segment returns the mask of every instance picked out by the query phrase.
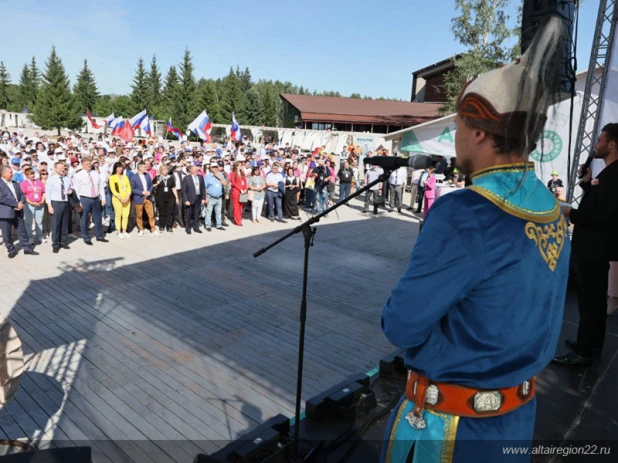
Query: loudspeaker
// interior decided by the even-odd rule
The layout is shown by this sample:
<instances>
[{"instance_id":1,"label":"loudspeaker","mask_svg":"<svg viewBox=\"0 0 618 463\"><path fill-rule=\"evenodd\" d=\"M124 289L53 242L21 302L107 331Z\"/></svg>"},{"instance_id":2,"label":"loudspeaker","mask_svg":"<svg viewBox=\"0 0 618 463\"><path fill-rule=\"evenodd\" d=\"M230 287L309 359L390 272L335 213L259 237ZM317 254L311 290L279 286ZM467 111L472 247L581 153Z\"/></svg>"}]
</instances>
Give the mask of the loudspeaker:
<instances>
[{"instance_id":1,"label":"loudspeaker","mask_svg":"<svg viewBox=\"0 0 618 463\"><path fill-rule=\"evenodd\" d=\"M284 463L288 461L287 451L291 442L290 433L290 419L280 413L217 452L210 456L200 454L196 456L194 463L228 462L237 463L259 463L267 461L271 463Z\"/></svg>"},{"instance_id":2,"label":"loudspeaker","mask_svg":"<svg viewBox=\"0 0 618 463\"><path fill-rule=\"evenodd\" d=\"M569 40L565 41L565 45L560 88L556 90L570 94L575 82L575 71L572 66L573 50L573 32L575 12L575 1L559 0L524 0L523 5L521 32L521 53L523 55L530 45L537 31L542 28L552 15L556 15L563 20L568 30Z\"/></svg>"},{"instance_id":3,"label":"loudspeaker","mask_svg":"<svg viewBox=\"0 0 618 463\"><path fill-rule=\"evenodd\" d=\"M400 376L405 378L407 374L407 370L404 363L405 357L405 349L395 351L389 355L380 360L379 367L379 371L381 375L392 376Z\"/></svg>"},{"instance_id":4,"label":"loudspeaker","mask_svg":"<svg viewBox=\"0 0 618 463\"><path fill-rule=\"evenodd\" d=\"M363 414L372 409L377 405L375 395L369 388L371 378L362 372L353 376L322 393L306 401L306 414L307 418L315 420L321 420L327 418L333 418L342 420L346 422L353 422L359 414Z\"/></svg>"}]
</instances>

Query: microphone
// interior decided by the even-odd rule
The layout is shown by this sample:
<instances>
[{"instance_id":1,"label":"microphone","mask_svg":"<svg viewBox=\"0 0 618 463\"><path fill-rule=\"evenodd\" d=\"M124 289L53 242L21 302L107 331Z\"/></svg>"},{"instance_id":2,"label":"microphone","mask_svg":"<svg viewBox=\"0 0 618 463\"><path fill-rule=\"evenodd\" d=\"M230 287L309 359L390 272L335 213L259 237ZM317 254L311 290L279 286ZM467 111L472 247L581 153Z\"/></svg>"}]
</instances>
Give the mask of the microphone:
<instances>
[{"instance_id":1,"label":"microphone","mask_svg":"<svg viewBox=\"0 0 618 463\"><path fill-rule=\"evenodd\" d=\"M582 166L580 173L578 173L578 178L583 178L590 167L591 163L594 159L594 151L587 159L583 165Z\"/></svg>"},{"instance_id":2,"label":"microphone","mask_svg":"<svg viewBox=\"0 0 618 463\"><path fill-rule=\"evenodd\" d=\"M395 170L401 167L411 167L415 169L424 169L432 166L433 162L430 156L424 155L414 155L406 158L393 156L378 156L368 157L364 159L364 164L376 165L389 170Z\"/></svg>"}]
</instances>

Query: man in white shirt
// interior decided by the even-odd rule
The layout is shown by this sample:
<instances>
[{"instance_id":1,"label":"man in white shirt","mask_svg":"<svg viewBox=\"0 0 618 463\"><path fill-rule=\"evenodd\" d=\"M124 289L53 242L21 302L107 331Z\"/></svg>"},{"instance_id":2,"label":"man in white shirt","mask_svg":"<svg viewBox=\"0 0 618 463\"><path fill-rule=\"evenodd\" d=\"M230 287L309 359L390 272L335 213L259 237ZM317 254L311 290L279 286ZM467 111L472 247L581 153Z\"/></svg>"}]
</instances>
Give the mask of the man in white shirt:
<instances>
[{"instance_id":1,"label":"man in white shirt","mask_svg":"<svg viewBox=\"0 0 618 463\"><path fill-rule=\"evenodd\" d=\"M83 157L81 165L81 169L76 172L73 178L73 185L78 196L83 210L81 218L81 229L84 242L88 245L93 244L89 235L89 217L91 213L95 229L96 240L100 242L109 242L103 235L102 216L101 207L106 205L104 182L100 174L96 170L91 170L92 160L88 157Z\"/></svg>"},{"instance_id":2,"label":"man in white shirt","mask_svg":"<svg viewBox=\"0 0 618 463\"><path fill-rule=\"evenodd\" d=\"M405 186L407 179L407 167L401 167L392 172L389 178L389 208L388 212L392 212L396 206L398 212L401 213L402 204L403 202L403 193L405 190Z\"/></svg>"},{"instance_id":3,"label":"man in white shirt","mask_svg":"<svg viewBox=\"0 0 618 463\"><path fill-rule=\"evenodd\" d=\"M279 194L279 184L284 181L282 174L279 171L280 163L275 162L272 167L271 171L266 176L267 197L268 207L268 216L269 220L274 221L274 208L276 203L278 221L282 223L287 223L283 220L282 207L282 198Z\"/></svg>"}]
</instances>

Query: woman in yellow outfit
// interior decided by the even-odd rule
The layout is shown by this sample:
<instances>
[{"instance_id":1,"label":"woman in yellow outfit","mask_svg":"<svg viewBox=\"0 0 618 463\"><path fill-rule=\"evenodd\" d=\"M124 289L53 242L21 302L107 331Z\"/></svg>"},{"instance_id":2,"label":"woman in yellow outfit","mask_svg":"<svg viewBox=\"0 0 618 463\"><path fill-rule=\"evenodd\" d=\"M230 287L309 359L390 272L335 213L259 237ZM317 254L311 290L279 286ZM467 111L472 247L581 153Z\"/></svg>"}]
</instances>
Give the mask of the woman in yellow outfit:
<instances>
[{"instance_id":1,"label":"woman in yellow outfit","mask_svg":"<svg viewBox=\"0 0 618 463\"><path fill-rule=\"evenodd\" d=\"M113 167L112 174L109 180L109 189L112 196L112 202L115 214L115 225L118 237L121 239L131 237L127 232L128 221L131 208L131 188L129 178L124 173L124 169L122 163L116 162Z\"/></svg>"}]
</instances>

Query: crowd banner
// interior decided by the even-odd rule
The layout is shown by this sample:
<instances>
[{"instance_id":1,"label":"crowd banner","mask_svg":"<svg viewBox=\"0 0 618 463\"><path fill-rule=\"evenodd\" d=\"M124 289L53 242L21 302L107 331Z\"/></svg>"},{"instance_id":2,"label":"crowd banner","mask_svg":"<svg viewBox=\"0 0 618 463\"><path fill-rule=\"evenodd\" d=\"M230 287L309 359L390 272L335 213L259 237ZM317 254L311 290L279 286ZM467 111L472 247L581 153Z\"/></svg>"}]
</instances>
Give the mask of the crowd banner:
<instances>
[{"instance_id":1,"label":"crowd banner","mask_svg":"<svg viewBox=\"0 0 618 463\"><path fill-rule=\"evenodd\" d=\"M377 148L380 144L384 145L384 139L380 137L374 136L370 134L363 134L359 135L355 135L353 139L354 146L360 146L361 150L361 155L366 156L368 152L375 153Z\"/></svg>"}]
</instances>

